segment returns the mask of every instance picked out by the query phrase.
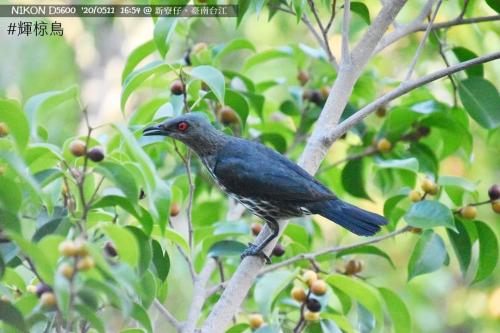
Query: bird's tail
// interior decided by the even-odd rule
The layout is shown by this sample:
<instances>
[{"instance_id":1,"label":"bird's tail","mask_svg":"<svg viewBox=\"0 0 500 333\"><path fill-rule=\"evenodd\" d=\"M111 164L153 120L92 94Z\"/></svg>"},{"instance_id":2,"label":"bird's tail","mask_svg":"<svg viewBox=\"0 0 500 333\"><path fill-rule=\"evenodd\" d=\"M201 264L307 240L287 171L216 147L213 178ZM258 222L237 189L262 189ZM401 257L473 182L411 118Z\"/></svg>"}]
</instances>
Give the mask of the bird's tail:
<instances>
[{"instance_id":1,"label":"bird's tail","mask_svg":"<svg viewBox=\"0 0 500 333\"><path fill-rule=\"evenodd\" d=\"M307 208L314 214L318 214L338 224L352 232L358 235L365 236L369 236L377 233L382 225L386 225L388 223L385 218L375 213L369 212L343 201L339 199L332 200L312 203Z\"/></svg>"}]
</instances>

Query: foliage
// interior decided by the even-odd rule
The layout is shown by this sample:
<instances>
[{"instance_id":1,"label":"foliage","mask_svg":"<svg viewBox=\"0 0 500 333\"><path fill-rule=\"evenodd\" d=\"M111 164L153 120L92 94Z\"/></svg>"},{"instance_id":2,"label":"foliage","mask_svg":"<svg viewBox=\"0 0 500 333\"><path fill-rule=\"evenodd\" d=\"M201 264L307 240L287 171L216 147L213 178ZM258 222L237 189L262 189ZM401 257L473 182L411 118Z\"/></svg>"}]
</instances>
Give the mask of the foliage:
<instances>
[{"instance_id":1,"label":"foliage","mask_svg":"<svg viewBox=\"0 0 500 333\"><path fill-rule=\"evenodd\" d=\"M6 332L40 332L58 327L73 330L105 332L109 328L105 317L111 309L123 319L122 332L152 332L157 325L152 314L154 303L168 303L174 292L171 287L192 283L188 280L214 257L221 272L208 277L215 286L236 270L242 249L253 238L247 223L255 218L245 215L229 222L225 212L232 206L221 192L215 190L208 174L185 147L161 137L141 137L143 127L186 112L199 111L206 113L216 126L227 133L259 141L295 159L301 154L337 75L323 49L287 40L286 45L263 49L253 40L242 36L220 43L197 43L184 55L171 54L173 47L196 33L195 21L165 18L156 19L153 36L131 52L123 66L120 108L126 120L99 132L100 123L89 123L88 111L80 107L76 114L85 120L87 133L66 138L61 145L48 134L55 128L40 115L68 105L84 105L77 85L33 95L25 103L5 98L0 100L0 120L10 132L0 138L0 251L1 329ZM482 144L485 136L493 137L491 145L498 144L500 95L482 64L452 77L458 87L440 81L447 97L459 96L457 103L445 101L431 89L423 86L385 107L350 131L336 145L345 152L345 159L329 156L316 177L340 196L367 206L368 199L380 205L389 223L386 232L412 231L402 239L411 253L402 253L376 245L365 245L313 256L310 261L298 260L288 267L272 267L255 284L230 332L250 332L245 314L260 312L268 325L255 332L291 331L302 323L311 332L367 332L388 327L399 333L413 330L412 294L402 289L396 290L389 279L375 278L370 274L407 271L408 288L424 274L431 274L445 266L451 273L461 269L463 282L476 289L490 286L498 260L498 243L493 212L488 215L486 206L492 202L484 190L482 173L468 180L464 175L448 175L450 160L462 164L472 163L478 141ZM331 225L307 216L288 225L280 242L286 249L284 256L272 257L275 265L302 253L312 253L350 236L338 227L332 240ZM329 286L325 295L310 295L321 304L320 321L304 322L304 304L288 296L293 287L310 289L302 274L307 269L314 269ZM382 90L378 84L387 79L375 70L364 72L355 87L343 119L374 99ZM372 9L361 2L351 2L354 35L374 20ZM476 57L475 53L458 43L451 51L460 62ZM262 76L262 72L281 63L290 77ZM471 204L481 206L479 216L465 219L461 209ZM207 297L202 316L206 316L217 299L220 287ZM185 92L179 96L166 89L175 79L183 83ZM261 11L265 2L273 19L279 19L269 0L246 9ZM357 272L349 273L348 263L363 258L369 267L359 266ZM306 1L292 1L291 8L298 14L308 10ZM94 148L104 152L104 161L94 161L89 153ZM54 293L57 305L50 305L40 295ZM72 143L82 140L85 151L76 155ZM413 189L421 196L412 202L408 195ZM224 107L237 114L233 117L224 116ZM306 71L308 80L292 77ZM193 235L186 231L185 225L192 225ZM496 1L487 1L497 11ZM436 188L424 188L425 181ZM405 223L412 228L397 229ZM390 146L379 145L383 138ZM440 46L434 40L433 51ZM371 270L370 265L384 267Z\"/></svg>"}]
</instances>

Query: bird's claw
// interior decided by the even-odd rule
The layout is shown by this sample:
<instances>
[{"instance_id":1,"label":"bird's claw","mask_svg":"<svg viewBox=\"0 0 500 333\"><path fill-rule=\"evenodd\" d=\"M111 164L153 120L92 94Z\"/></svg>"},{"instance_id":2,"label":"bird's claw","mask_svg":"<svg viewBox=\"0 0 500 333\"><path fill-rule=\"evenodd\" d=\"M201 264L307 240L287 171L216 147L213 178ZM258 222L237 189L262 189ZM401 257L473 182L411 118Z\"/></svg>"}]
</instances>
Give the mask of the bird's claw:
<instances>
[{"instance_id":1,"label":"bird's claw","mask_svg":"<svg viewBox=\"0 0 500 333\"><path fill-rule=\"evenodd\" d=\"M245 249L241 255L241 257L242 261L245 257L250 256L256 256L261 258L265 260L266 264L271 264L271 259L264 253L262 249L261 249L256 245L252 243L249 243L247 248Z\"/></svg>"}]
</instances>

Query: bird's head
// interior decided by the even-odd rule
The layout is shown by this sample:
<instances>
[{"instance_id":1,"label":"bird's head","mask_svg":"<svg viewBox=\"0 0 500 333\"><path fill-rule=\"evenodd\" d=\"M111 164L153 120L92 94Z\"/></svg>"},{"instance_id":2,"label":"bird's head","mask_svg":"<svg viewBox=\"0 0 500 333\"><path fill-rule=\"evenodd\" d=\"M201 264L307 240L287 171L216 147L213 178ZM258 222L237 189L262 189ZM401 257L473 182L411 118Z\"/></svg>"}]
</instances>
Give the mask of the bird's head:
<instances>
[{"instance_id":1,"label":"bird's head","mask_svg":"<svg viewBox=\"0 0 500 333\"><path fill-rule=\"evenodd\" d=\"M207 116L199 112L192 112L173 118L169 119L162 123L145 128L143 131L143 136L151 136L156 135L163 136L167 136L180 141L184 143L201 155L208 153L213 149L216 149L223 139L224 135L212 126Z\"/></svg>"}]
</instances>

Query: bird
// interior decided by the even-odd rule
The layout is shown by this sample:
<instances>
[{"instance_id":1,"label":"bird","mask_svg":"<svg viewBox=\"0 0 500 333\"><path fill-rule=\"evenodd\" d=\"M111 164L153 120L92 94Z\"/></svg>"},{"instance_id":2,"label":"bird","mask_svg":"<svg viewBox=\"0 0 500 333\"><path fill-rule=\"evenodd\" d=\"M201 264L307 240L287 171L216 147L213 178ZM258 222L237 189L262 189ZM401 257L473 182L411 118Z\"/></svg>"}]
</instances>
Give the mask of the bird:
<instances>
[{"instance_id":1,"label":"bird","mask_svg":"<svg viewBox=\"0 0 500 333\"><path fill-rule=\"evenodd\" d=\"M241 203L253 214L265 221L272 233L258 245L250 243L241 255L242 259L247 256L259 256L270 264L270 258L262 251L280 233L278 220L315 214L320 215L357 235L369 236L378 232L382 226L387 224L387 220L382 216L362 209L339 199L332 191L287 157L258 142L228 135L215 128L203 112L190 112L168 119L161 123L146 127L143 131L143 136L165 136L184 143L197 154L202 163L221 190Z\"/></svg>"}]
</instances>

